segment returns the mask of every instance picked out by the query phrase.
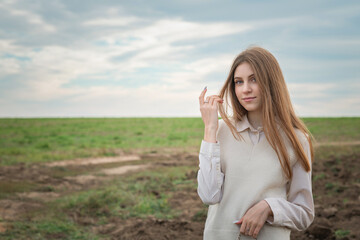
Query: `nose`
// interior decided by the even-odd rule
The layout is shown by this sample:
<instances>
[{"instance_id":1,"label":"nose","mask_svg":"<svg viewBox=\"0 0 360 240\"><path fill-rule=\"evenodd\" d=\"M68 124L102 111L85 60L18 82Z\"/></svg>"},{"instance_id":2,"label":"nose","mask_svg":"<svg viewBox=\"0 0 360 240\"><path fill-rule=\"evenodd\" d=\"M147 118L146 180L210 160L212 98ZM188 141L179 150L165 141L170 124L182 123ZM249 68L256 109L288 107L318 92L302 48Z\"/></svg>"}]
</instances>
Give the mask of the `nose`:
<instances>
[{"instance_id":1,"label":"nose","mask_svg":"<svg viewBox=\"0 0 360 240\"><path fill-rule=\"evenodd\" d=\"M248 81L245 81L243 85L243 92L245 92L246 93L251 92L251 87Z\"/></svg>"}]
</instances>

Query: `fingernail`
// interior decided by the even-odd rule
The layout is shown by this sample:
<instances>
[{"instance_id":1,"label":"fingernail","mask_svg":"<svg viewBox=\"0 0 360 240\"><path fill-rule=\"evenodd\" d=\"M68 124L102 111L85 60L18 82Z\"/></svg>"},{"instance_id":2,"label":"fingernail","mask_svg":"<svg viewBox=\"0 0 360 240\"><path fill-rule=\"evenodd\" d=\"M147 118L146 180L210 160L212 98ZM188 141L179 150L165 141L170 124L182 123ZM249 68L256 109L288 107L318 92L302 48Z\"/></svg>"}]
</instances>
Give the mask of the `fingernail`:
<instances>
[{"instance_id":1,"label":"fingernail","mask_svg":"<svg viewBox=\"0 0 360 240\"><path fill-rule=\"evenodd\" d=\"M207 86L205 86L204 89L205 91L207 88Z\"/></svg>"}]
</instances>

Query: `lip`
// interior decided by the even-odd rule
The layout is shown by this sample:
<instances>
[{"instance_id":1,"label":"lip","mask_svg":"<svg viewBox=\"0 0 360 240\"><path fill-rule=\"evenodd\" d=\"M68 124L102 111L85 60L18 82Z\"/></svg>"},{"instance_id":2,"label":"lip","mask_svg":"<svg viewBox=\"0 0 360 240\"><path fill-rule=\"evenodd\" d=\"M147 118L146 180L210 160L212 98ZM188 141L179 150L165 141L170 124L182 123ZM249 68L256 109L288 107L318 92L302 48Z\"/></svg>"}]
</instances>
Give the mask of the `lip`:
<instances>
[{"instance_id":1,"label":"lip","mask_svg":"<svg viewBox=\"0 0 360 240\"><path fill-rule=\"evenodd\" d=\"M249 102L255 99L257 97L246 97L248 98L243 98L243 101L248 102Z\"/></svg>"}]
</instances>

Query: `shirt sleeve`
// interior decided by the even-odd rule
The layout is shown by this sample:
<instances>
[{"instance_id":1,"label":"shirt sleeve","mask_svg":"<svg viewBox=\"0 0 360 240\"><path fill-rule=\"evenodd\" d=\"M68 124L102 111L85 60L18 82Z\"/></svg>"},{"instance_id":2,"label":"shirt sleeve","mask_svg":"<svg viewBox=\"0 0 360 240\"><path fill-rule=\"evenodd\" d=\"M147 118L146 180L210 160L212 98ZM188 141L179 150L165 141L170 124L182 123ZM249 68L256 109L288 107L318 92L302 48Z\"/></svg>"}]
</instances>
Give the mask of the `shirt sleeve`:
<instances>
[{"instance_id":1,"label":"shirt sleeve","mask_svg":"<svg viewBox=\"0 0 360 240\"><path fill-rule=\"evenodd\" d=\"M199 168L197 177L198 185L197 191L199 196L204 203L210 205L214 204L219 203L222 197L222 187L224 179L224 175L221 171L220 160L220 146L219 142L215 143L210 143L203 140L201 146L199 156Z\"/></svg>"},{"instance_id":2,"label":"shirt sleeve","mask_svg":"<svg viewBox=\"0 0 360 240\"><path fill-rule=\"evenodd\" d=\"M298 160L293 167L293 176L290 182L288 194L288 199L276 198L266 198L265 200L269 205L273 213L273 218L267 220L267 222L273 225L285 226L300 231L305 230L312 222L314 218L314 205L312 192L311 177L311 170L308 172L305 171ZM309 160L311 159L309 144L307 140L303 145L306 154Z\"/></svg>"}]
</instances>

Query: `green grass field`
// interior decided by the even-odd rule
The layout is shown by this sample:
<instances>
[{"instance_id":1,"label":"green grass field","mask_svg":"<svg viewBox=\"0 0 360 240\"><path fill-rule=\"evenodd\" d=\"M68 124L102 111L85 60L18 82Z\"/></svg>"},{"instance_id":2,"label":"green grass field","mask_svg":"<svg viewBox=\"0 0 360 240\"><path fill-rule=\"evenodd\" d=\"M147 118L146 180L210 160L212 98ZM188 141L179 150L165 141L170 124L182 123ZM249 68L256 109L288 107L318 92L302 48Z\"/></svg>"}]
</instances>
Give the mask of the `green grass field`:
<instances>
[{"instance_id":1,"label":"green grass field","mask_svg":"<svg viewBox=\"0 0 360 240\"><path fill-rule=\"evenodd\" d=\"M33 199L29 202L36 204L41 203L41 208L34 208L19 220L7 221L0 219L0 239L111 239L111 233L93 231L94 227L100 228L116 224L123 224L132 219L144 219L151 217L158 219L176 219L182 214L182 210L172 207L171 202L179 191L185 195L192 193L196 195L196 180L194 176L198 168L196 156L185 163L179 162L179 166L165 165L157 165L151 169L120 177L76 191L72 190L60 190L50 184L60 182L67 176L86 173L92 169L68 168L38 168L51 177L53 182L45 183L35 181L12 181L12 179L3 179L0 185L0 200L7 199L14 201L29 201L18 196L17 193L37 191L60 193L59 197L54 200L43 203ZM75 118L77 119L0 119L0 168L15 167L25 164L25 168L29 168L38 163L80 158L107 156L115 156L122 152L150 153L160 153L165 150L194 153L198 151L203 134L203 124L201 118ZM322 166L322 161L316 163L316 159L332 159L341 166L342 159L360 155L360 144L339 144L327 145L326 143L352 143L360 141L360 118L307 118L303 119L318 142L325 143L316 147L315 156L315 167ZM313 171L313 183L324 182L329 195L335 190L340 191L343 187L329 177L329 173ZM202 206L200 199L195 202L199 207L189 217L192 222L202 222L206 216L206 206ZM348 236L352 234L348 228L340 229L335 234ZM331 165L326 165L332 172L337 173L338 169ZM2 223L8 226L6 232L1 232ZM328 196L318 196L314 192L314 197L320 200ZM351 201L351 197L346 197L343 203Z\"/></svg>"},{"instance_id":2,"label":"green grass field","mask_svg":"<svg viewBox=\"0 0 360 240\"><path fill-rule=\"evenodd\" d=\"M46 162L69 159L117 155L121 151L140 150L144 152L149 151L155 151L165 148L178 148L193 151L199 148L203 133L203 124L201 118L62 118L47 119L0 119L0 165L11 165L19 163L28 163ZM318 142L332 142L355 141L360 139L360 118L305 118L304 121Z\"/></svg>"},{"instance_id":3,"label":"green grass field","mask_svg":"<svg viewBox=\"0 0 360 240\"><path fill-rule=\"evenodd\" d=\"M45 162L68 159L103 156L113 156L118 154L119 149L123 151L135 149L142 149L143 151L160 149L164 147L171 148L184 148L198 146L201 138L203 125L201 119L191 118L109 118L102 119L100 118L70 118L68 119L0 119L0 147L1 165L10 165L18 163L26 163Z\"/></svg>"}]
</instances>

